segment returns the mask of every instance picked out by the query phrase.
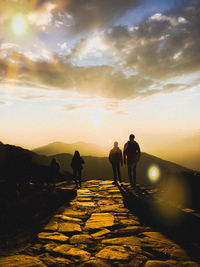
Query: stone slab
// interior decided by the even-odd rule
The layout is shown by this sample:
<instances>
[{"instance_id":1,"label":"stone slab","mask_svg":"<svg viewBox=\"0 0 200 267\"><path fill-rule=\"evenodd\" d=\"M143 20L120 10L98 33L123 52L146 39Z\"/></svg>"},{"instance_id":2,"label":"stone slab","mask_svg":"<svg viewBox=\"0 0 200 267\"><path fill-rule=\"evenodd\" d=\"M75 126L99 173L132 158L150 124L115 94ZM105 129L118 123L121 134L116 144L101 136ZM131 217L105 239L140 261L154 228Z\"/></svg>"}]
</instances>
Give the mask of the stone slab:
<instances>
[{"instance_id":1,"label":"stone slab","mask_svg":"<svg viewBox=\"0 0 200 267\"><path fill-rule=\"evenodd\" d=\"M93 234L92 235L93 238L98 238L104 236L109 233L110 233L110 230L107 229L103 229Z\"/></svg>"},{"instance_id":2,"label":"stone slab","mask_svg":"<svg viewBox=\"0 0 200 267\"><path fill-rule=\"evenodd\" d=\"M76 223L73 223L67 222L65 223L60 223L59 226L58 231L61 232L66 232L70 233L75 232L80 232L82 231L80 225Z\"/></svg>"},{"instance_id":3,"label":"stone slab","mask_svg":"<svg viewBox=\"0 0 200 267\"><path fill-rule=\"evenodd\" d=\"M91 255L90 253L84 250L79 249L75 248L66 249L61 246L53 250L56 252L64 255L68 257L72 260L77 262L84 261L88 261L90 259Z\"/></svg>"},{"instance_id":4,"label":"stone slab","mask_svg":"<svg viewBox=\"0 0 200 267\"><path fill-rule=\"evenodd\" d=\"M56 221L50 221L44 228L44 230L49 231L57 231L58 227L58 222Z\"/></svg>"},{"instance_id":5,"label":"stone slab","mask_svg":"<svg viewBox=\"0 0 200 267\"><path fill-rule=\"evenodd\" d=\"M139 245L137 246L141 245L141 242L140 238L139 238L135 236L129 236L127 237L119 237L107 239L102 240L102 244L123 245Z\"/></svg>"},{"instance_id":6,"label":"stone slab","mask_svg":"<svg viewBox=\"0 0 200 267\"><path fill-rule=\"evenodd\" d=\"M128 253L124 247L120 246L107 246L97 253L96 256L97 257L109 260L116 261L126 261L130 258L130 254Z\"/></svg>"},{"instance_id":7,"label":"stone slab","mask_svg":"<svg viewBox=\"0 0 200 267\"><path fill-rule=\"evenodd\" d=\"M82 235L75 235L70 238L69 243L71 244L86 243L91 243L93 239L92 238L90 235L84 234L80 234Z\"/></svg>"},{"instance_id":8,"label":"stone slab","mask_svg":"<svg viewBox=\"0 0 200 267\"><path fill-rule=\"evenodd\" d=\"M34 266L41 267L46 267L46 266L43 262L38 259L38 257L34 257L25 255L16 255L12 256L4 257L0 258L0 266L5 267L17 267L21 266L26 267L36 267Z\"/></svg>"},{"instance_id":9,"label":"stone slab","mask_svg":"<svg viewBox=\"0 0 200 267\"><path fill-rule=\"evenodd\" d=\"M96 229L106 227L112 226L114 223L114 216L112 214L108 213L93 213L89 219L87 221L85 227L85 229Z\"/></svg>"},{"instance_id":10,"label":"stone slab","mask_svg":"<svg viewBox=\"0 0 200 267\"><path fill-rule=\"evenodd\" d=\"M42 232L38 234L38 238L41 239L51 240L54 241L67 242L69 239L69 237L68 237L63 234L56 232L50 233L44 232Z\"/></svg>"}]
</instances>

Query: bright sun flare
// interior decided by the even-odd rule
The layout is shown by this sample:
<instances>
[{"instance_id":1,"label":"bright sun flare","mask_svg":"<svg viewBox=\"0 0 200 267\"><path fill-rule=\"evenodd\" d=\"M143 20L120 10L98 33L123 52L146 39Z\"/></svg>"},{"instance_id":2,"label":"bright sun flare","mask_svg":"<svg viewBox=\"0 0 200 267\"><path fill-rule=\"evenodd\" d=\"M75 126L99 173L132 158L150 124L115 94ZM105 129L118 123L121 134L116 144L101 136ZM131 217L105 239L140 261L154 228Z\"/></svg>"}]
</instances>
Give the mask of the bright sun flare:
<instances>
[{"instance_id":1,"label":"bright sun flare","mask_svg":"<svg viewBox=\"0 0 200 267\"><path fill-rule=\"evenodd\" d=\"M101 122L102 121L102 117L100 111L96 110L94 110L91 115L90 118L92 122L95 126L98 126Z\"/></svg>"},{"instance_id":2,"label":"bright sun flare","mask_svg":"<svg viewBox=\"0 0 200 267\"><path fill-rule=\"evenodd\" d=\"M149 179L153 182L155 182L159 179L160 175L160 171L158 167L154 165L152 166L148 169L148 175Z\"/></svg>"},{"instance_id":3,"label":"bright sun flare","mask_svg":"<svg viewBox=\"0 0 200 267\"><path fill-rule=\"evenodd\" d=\"M22 35L26 33L28 27L28 23L27 19L23 14L19 13L20 14L15 15L12 20L12 28L13 32L17 35Z\"/></svg>"}]
</instances>

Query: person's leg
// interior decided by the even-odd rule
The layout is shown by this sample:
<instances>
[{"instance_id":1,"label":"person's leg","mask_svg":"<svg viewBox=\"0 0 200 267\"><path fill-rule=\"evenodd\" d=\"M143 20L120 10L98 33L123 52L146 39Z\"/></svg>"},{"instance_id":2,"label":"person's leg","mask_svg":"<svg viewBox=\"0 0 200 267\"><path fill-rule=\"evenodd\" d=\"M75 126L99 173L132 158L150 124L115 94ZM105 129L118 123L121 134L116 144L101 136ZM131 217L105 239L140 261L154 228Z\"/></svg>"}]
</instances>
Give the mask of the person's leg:
<instances>
[{"instance_id":1,"label":"person's leg","mask_svg":"<svg viewBox=\"0 0 200 267\"><path fill-rule=\"evenodd\" d=\"M133 181L135 187L136 185L136 164L133 168Z\"/></svg>"},{"instance_id":2,"label":"person's leg","mask_svg":"<svg viewBox=\"0 0 200 267\"><path fill-rule=\"evenodd\" d=\"M81 182L82 174L82 170L80 168L78 171L79 185L81 188Z\"/></svg>"},{"instance_id":3,"label":"person's leg","mask_svg":"<svg viewBox=\"0 0 200 267\"><path fill-rule=\"evenodd\" d=\"M76 185L76 187L78 187L77 174L77 170L75 168L73 171L73 175Z\"/></svg>"},{"instance_id":4,"label":"person's leg","mask_svg":"<svg viewBox=\"0 0 200 267\"><path fill-rule=\"evenodd\" d=\"M132 184L132 173L131 166L128 165L128 175L131 186Z\"/></svg>"},{"instance_id":5,"label":"person's leg","mask_svg":"<svg viewBox=\"0 0 200 267\"><path fill-rule=\"evenodd\" d=\"M121 178L120 167L120 163L117 163L117 173L119 181L121 182Z\"/></svg>"},{"instance_id":6,"label":"person's leg","mask_svg":"<svg viewBox=\"0 0 200 267\"><path fill-rule=\"evenodd\" d=\"M134 167L135 166L130 165L129 168L129 177L131 186L134 187L135 186L134 181L134 169L133 171Z\"/></svg>"},{"instance_id":7,"label":"person's leg","mask_svg":"<svg viewBox=\"0 0 200 267\"><path fill-rule=\"evenodd\" d=\"M114 178L114 182L117 183L117 172L116 167L117 169L116 164L112 163L113 174Z\"/></svg>"}]
</instances>

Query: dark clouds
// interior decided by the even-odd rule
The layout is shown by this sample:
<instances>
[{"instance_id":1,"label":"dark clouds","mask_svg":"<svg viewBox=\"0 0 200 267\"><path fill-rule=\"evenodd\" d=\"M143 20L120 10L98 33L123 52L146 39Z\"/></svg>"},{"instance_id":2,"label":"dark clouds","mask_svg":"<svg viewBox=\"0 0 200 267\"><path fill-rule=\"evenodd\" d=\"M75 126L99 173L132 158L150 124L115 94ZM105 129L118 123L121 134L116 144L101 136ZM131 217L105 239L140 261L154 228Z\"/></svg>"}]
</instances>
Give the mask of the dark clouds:
<instances>
[{"instance_id":1,"label":"dark clouds","mask_svg":"<svg viewBox=\"0 0 200 267\"><path fill-rule=\"evenodd\" d=\"M55 3L57 7L56 11L62 12L66 12L68 14L72 17L73 21L69 30L71 34L87 33L92 30L101 29L112 26L113 23L129 10L137 6L142 0L124 0L126 1L118 0L78 0L62 1L58 0L54 1L51 1L39 1L37 7L39 7L48 3Z\"/></svg>"},{"instance_id":2,"label":"dark clouds","mask_svg":"<svg viewBox=\"0 0 200 267\"><path fill-rule=\"evenodd\" d=\"M113 28L112 32L106 35L105 37L110 44L119 52L124 59L125 56L124 66L128 67L152 78L165 79L194 72L200 70L200 52L199 48L200 38L200 22L199 18L200 10L200 3L193 6L186 6L179 10L173 10L169 11L164 14L156 14L140 25L139 25L131 30L126 27L117 27Z\"/></svg>"}]
</instances>

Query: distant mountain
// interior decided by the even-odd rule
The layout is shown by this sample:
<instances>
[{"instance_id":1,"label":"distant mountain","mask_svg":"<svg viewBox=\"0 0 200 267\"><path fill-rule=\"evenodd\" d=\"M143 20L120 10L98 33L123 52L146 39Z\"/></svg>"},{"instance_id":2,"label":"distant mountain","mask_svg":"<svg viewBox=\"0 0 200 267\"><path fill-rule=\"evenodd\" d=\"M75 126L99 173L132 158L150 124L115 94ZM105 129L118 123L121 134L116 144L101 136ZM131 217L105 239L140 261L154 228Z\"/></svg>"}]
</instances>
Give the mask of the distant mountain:
<instances>
[{"instance_id":1,"label":"distant mountain","mask_svg":"<svg viewBox=\"0 0 200 267\"><path fill-rule=\"evenodd\" d=\"M58 154L49 156L39 155L34 152L15 146L0 144L0 176L3 181L5 177L9 177L12 179L16 179L16 177L24 177L24 179L28 178L32 174L28 171L33 165L37 172L37 177L43 179L47 178L46 172L48 168L53 157L55 157L61 168L61 172L71 173L72 171L70 164L71 164L72 154L66 153ZM137 168L137 182L144 184L150 184L147 173L149 168L153 165L156 165L160 170L160 177L164 179L164 178L185 172L190 171L182 166L176 164L142 152L140 161ZM85 162L83 170L83 178L92 179L113 179L112 169L107 157L103 157L83 156ZM128 182L127 173L127 169L124 165L121 170L123 180Z\"/></svg>"},{"instance_id":2,"label":"distant mountain","mask_svg":"<svg viewBox=\"0 0 200 267\"><path fill-rule=\"evenodd\" d=\"M155 157L146 153L142 153L140 161L137 168L137 179L138 183L146 184L150 184L150 182L147 174L150 166L155 165L160 169L161 179L169 176L178 175L183 172L189 171L188 169L169 161L163 160L157 157ZM83 156L85 163L83 166L83 178L92 179L98 178L101 179L113 179L112 169L107 157L101 157ZM68 154L59 154L52 156L56 158L60 165L62 171L72 171L70 164L72 159L72 155ZM127 168L125 165L121 169L122 178L124 181L128 181Z\"/></svg>"},{"instance_id":3,"label":"distant mountain","mask_svg":"<svg viewBox=\"0 0 200 267\"><path fill-rule=\"evenodd\" d=\"M159 156L169 160L185 166L189 168L194 169L200 171L200 135L196 135L198 136L194 136L178 141L180 142L174 142L167 146L162 148L162 151L154 152Z\"/></svg>"},{"instance_id":4,"label":"distant mountain","mask_svg":"<svg viewBox=\"0 0 200 267\"><path fill-rule=\"evenodd\" d=\"M78 142L70 144L65 143L61 142L54 142L47 145L46 145L35 149L32 151L41 155L45 155L48 156L57 154L66 153L74 154L75 149L76 150L80 150L79 151L81 155L90 156L88 155L95 156L104 156L106 155L105 151L102 147L95 144L88 143L82 142Z\"/></svg>"}]
</instances>

